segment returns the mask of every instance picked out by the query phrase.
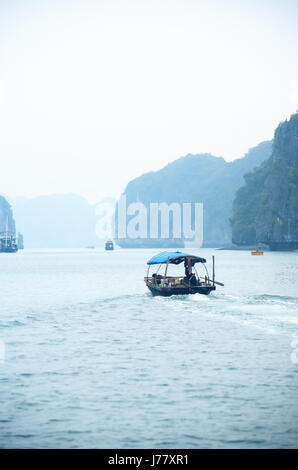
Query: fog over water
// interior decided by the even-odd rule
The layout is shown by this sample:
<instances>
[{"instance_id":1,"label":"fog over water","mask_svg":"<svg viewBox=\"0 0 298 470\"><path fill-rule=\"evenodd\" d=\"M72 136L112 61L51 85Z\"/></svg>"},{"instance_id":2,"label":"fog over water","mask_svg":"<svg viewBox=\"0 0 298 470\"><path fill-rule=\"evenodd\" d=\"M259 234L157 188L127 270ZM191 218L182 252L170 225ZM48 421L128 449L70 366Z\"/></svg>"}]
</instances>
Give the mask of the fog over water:
<instances>
[{"instance_id":1,"label":"fog over water","mask_svg":"<svg viewBox=\"0 0 298 470\"><path fill-rule=\"evenodd\" d=\"M0 280L4 294L1 298L0 338L5 344L5 360L0 365L1 410L0 415L0 447L117 448L247 448L296 448L298 439L298 414L297 395L298 377L297 254L267 253L262 257L252 257L249 252L218 251L203 249L198 252L210 262L212 254L216 254L217 279L226 283L208 296L199 295L164 298L151 296L142 280L146 270L146 262L156 250L117 250L110 252L98 250L28 250L13 256L2 254Z\"/></svg>"}]
</instances>

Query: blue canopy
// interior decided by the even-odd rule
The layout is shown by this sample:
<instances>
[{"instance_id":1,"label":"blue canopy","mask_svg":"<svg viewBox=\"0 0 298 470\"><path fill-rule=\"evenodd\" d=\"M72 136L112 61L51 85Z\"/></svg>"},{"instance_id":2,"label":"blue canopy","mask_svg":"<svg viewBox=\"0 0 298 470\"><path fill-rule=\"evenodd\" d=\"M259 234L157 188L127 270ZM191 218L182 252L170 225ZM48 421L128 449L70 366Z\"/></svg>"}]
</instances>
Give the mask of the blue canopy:
<instances>
[{"instance_id":1,"label":"blue canopy","mask_svg":"<svg viewBox=\"0 0 298 470\"><path fill-rule=\"evenodd\" d=\"M152 257L147 263L148 265L157 264L163 264L167 263L167 262L175 264L179 264L185 260L185 258L191 258L191 259L193 263L194 264L198 262L205 263L206 259L197 256L182 252L177 251L175 252L166 252L166 251L158 254Z\"/></svg>"}]
</instances>

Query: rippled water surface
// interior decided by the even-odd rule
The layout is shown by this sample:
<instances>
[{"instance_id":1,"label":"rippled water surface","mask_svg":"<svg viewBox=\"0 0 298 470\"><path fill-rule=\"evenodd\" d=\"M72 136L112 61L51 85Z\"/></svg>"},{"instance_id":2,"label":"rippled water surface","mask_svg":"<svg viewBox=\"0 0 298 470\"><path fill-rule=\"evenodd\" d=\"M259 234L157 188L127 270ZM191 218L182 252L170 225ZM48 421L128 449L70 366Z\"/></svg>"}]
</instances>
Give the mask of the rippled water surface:
<instances>
[{"instance_id":1,"label":"rippled water surface","mask_svg":"<svg viewBox=\"0 0 298 470\"><path fill-rule=\"evenodd\" d=\"M157 250L117 250L110 252L99 250L24 251L16 254L0 254L0 339L5 347L5 356L0 365L0 448L41 448L155 448L298 447L298 351L296 362L295 340L298 336L298 318L297 253L267 253L262 257L252 257L249 252L202 250L195 252L207 258L210 264L212 254L216 255L217 280L226 283L209 296L198 295L164 298L151 296L143 281L146 262Z\"/></svg>"}]
</instances>

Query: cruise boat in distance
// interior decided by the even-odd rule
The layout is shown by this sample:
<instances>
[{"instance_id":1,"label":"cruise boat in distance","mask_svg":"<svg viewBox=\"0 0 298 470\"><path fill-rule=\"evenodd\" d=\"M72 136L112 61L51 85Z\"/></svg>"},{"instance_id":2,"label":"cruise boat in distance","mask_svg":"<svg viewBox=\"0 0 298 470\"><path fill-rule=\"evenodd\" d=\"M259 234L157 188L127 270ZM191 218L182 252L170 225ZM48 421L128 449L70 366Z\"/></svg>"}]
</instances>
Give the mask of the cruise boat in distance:
<instances>
[{"instance_id":1,"label":"cruise boat in distance","mask_svg":"<svg viewBox=\"0 0 298 470\"><path fill-rule=\"evenodd\" d=\"M7 231L5 232L1 232L0 235L0 253L14 253L18 251L18 246L17 244L15 235Z\"/></svg>"},{"instance_id":2,"label":"cruise boat in distance","mask_svg":"<svg viewBox=\"0 0 298 470\"><path fill-rule=\"evenodd\" d=\"M210 279L208 271L205 265L206 259L186 253L177 251L175 252L162 252L152 257L147 263L148 266L147 275L144 279L146 285L154 296L166 296L179 295L194 294L198 293L207 295L216 290L215 284L222 286L225 285L215 280L215 265L214 256L212 257L213 263L213 269L212 278ZM169 265L178 265L184 262L185 275L175 276L168 276L168 269ZM205 267L204 276L199 276L195 265L195 264L200 263ZM159 265L158 270L149 277L149 272L151 265ZM165 270L163 275L158 273L162 265L165 265ZM194 273L192 270L194 267Z\"/></svg>"},{"instance_id":3,"label":"cruise boat in distance","mask_svg":"<svg viewBox=\"0 0 298 470\"><path fill-rule=\"evenodd\" d=\"M109 251L114 250L114 245L112 240L108 240L105 244L105 250Z\"/></svg>"},{"instance_id":4,"label":"cruise boat in distance","mask_svg":"<svg viewBox=\"0 0 298 470\"><path fill-rule=\"evenodd\" d=\"M258 248L256 250L251 252L251 255L257 256L261 256L265 253L263 251Z\"/></svg>"}]
</instances>

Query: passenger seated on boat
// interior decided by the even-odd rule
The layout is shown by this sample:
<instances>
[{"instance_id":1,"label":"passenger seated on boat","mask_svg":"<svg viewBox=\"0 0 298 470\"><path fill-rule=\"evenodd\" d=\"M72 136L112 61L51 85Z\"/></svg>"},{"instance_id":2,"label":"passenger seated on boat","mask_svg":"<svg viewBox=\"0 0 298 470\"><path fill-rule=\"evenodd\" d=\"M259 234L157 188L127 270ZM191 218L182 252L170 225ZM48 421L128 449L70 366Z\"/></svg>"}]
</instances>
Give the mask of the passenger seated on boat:
<instances>
[{"instance_id":1,"label":"passenger seated on boat","mask_svg":"<svg viewBox=\"0 0 298 470\"><path fill-rule=\"evenodd\" d=\"M158 284L162 283L161 282L161 278L164 276L158 275L155 273L152 275L152 279L153 278L155 283Z\"/></svg>"},{"instance_id":2,"label":"passenger seated on boat","mask_svg":"<svg viewBox=\"0 0 298 470\"><path fill-rule=\"evenodd\" d=\"M183 278L182 283L188 286L190 285L195 286L202 284L198 281L194 273L190 275Z\"/></svg>"},{"instance_id":3,"label":"passenger seated on boat","mask_svg":"<svg viewBox=\"0 0 298 470\"><path fill-rule=\"evenodd\" d=\"M192 274L189 279L189 283L193 286L199 285L198 284L198 283L195 275L193 274Z\"/></svg>"}]
</instances>

